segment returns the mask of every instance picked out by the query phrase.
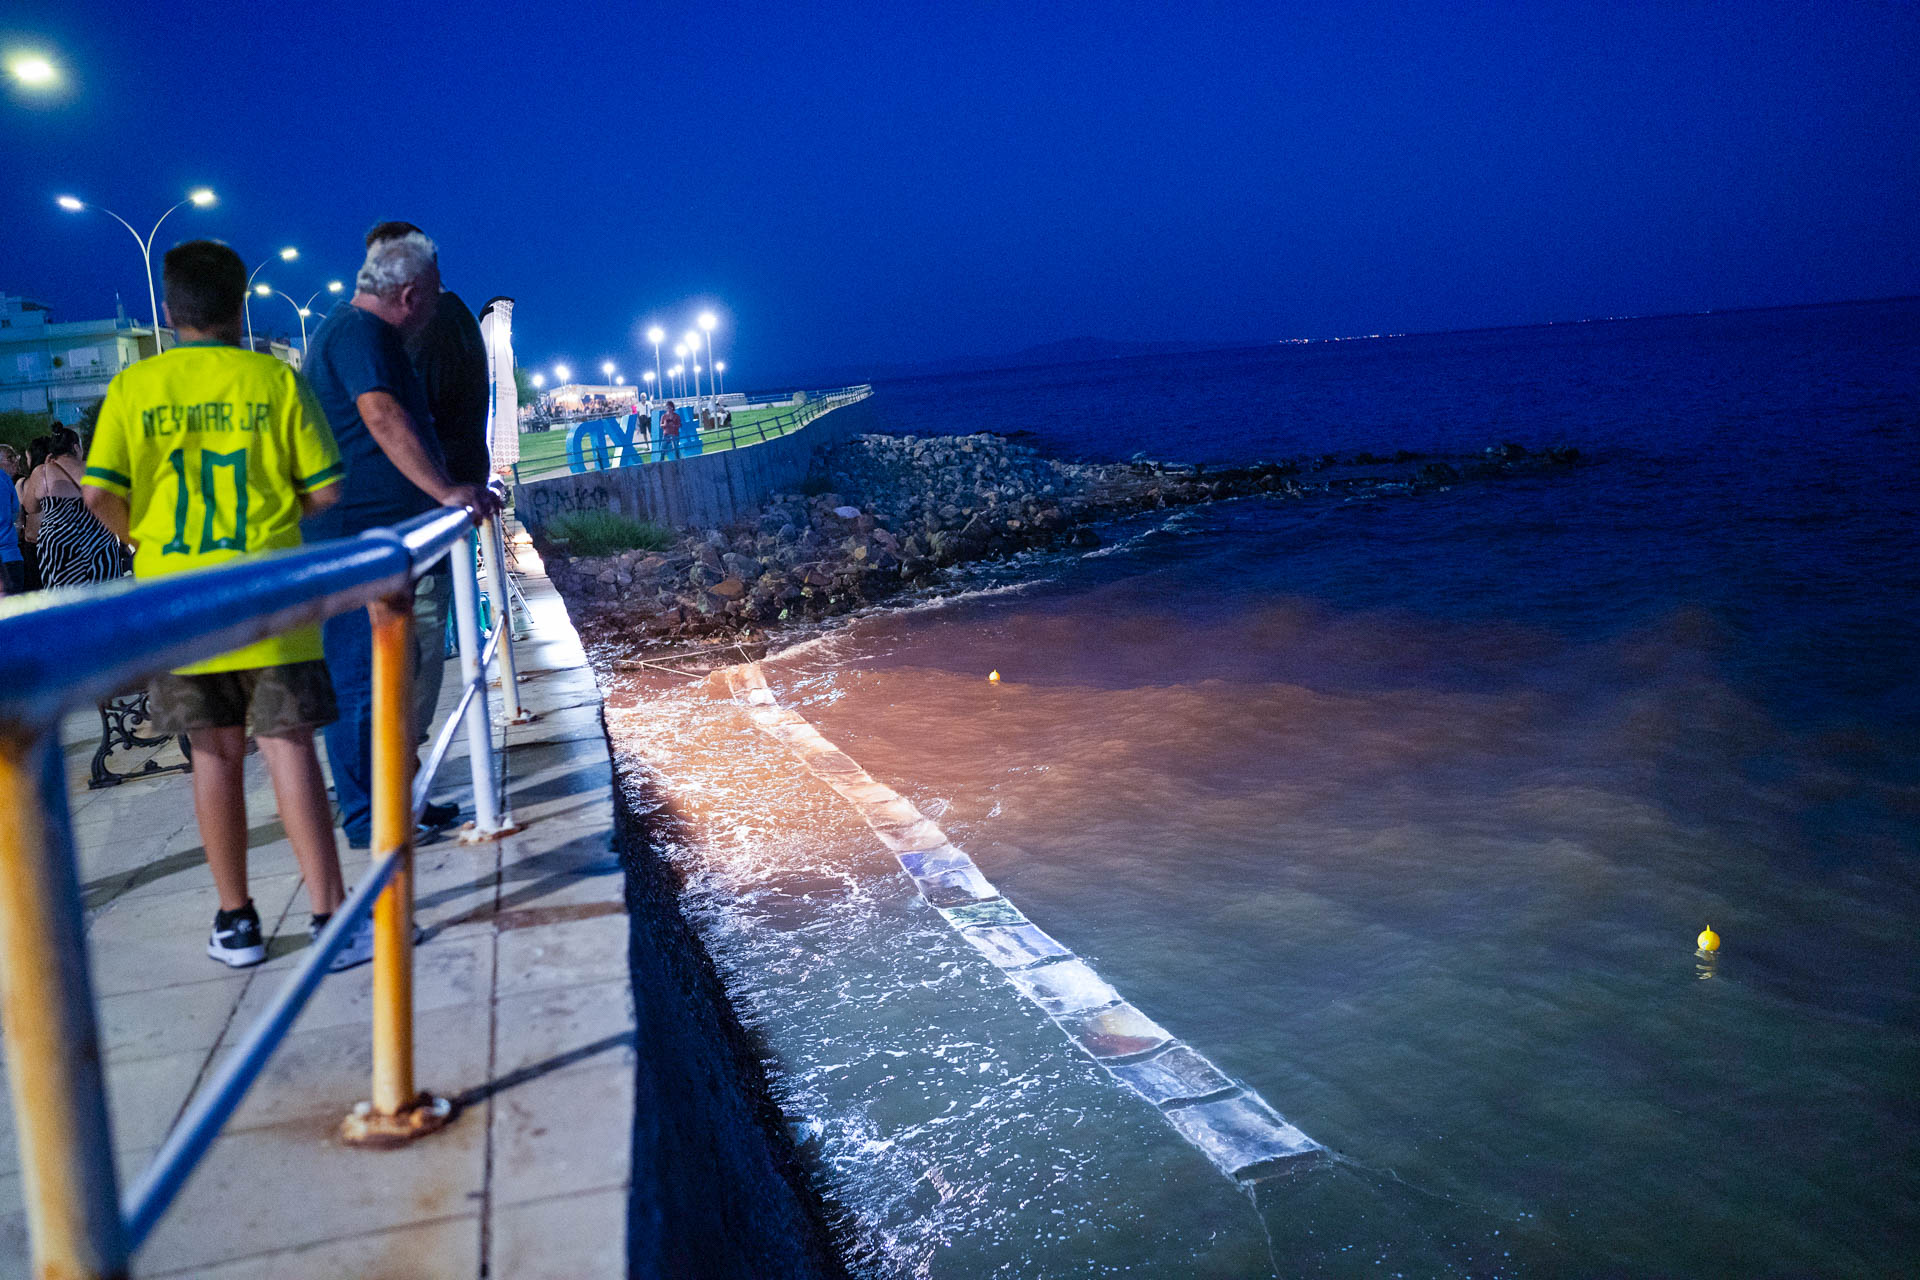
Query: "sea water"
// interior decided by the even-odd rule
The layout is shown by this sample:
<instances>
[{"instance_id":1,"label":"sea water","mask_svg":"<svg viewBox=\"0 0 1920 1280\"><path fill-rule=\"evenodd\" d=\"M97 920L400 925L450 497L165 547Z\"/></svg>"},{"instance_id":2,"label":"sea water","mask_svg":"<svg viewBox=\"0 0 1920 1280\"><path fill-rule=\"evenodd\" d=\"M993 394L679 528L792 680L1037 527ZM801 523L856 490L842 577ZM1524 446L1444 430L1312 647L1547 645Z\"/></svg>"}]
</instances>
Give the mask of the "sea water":
<instances>
[{"instance_id":1,"label":"sea water","mask_svg":"<svg viewBox=\"0 0 1920 1280\"><path fill-rule=\"evenodd\" d=\"M930 903L853 808L731 705L664 681L613 699L615 736L675 794L692 905L745 1020L763 1040L777 1097L859 1274L877 1276L1641 1275L1836 1276L1902 1273L1920 1248L1920 1000L1920 685L1914 677L1920 607L1920 305L1912 301L1271 347L884 383L872 403L891 431L1020 431L1054 454L1225 463L1364 450L1463 455L1497 442L1576 445L1584 465L1413 497L1237 500L1110 524L1099 551L1032 555L958 575L928 595L834 625L763 664L778 700L933 823L1016 910L1131 1004L1326 1150L1234 1181L1143 1096L1120 1086ZM1708 923L1725 939L1716 956L1694 951Z\"/></svg>"}]
</instances>

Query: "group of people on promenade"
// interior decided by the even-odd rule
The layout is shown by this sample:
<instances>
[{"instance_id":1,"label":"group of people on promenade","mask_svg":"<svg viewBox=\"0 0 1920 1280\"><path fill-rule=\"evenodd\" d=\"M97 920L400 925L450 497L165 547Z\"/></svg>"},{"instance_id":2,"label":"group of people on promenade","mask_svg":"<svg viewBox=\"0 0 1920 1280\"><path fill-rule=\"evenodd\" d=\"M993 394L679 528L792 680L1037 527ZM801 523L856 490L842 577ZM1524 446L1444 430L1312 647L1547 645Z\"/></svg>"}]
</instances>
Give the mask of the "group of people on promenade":
<instances>
[{"instance_id":1,"label":"group of people on promenade","mask_svg":"<svg viewBox=\"0 0 1920 1280\"><path fill-rule=\"evenodd\" d=\"M459 296L442 288L436 245L413 223L384 222L369 230L352 297L337 304L311 339L302 372L240 344L247 269L231 247L208 239L178 244L163 257L165 310L178 345L125 369L111 383L87 449L67 427L51 432L45 460L30 470L18 498L10 481L0 487L0 529L13 529L12 505L21 506L40 584L56 588L120 575L129 561L135 578L156 578L396 523L440 506L470 507L487 516L499 507L488 482L486 354L476 320ZM285 829L304 877L316 937L346 894L314 733L323 733L339 821L351 848L368 848L371 834L372 618L361 608L159 676L149 686L149 713L157 730L190 740L196 817L219 902L206 948L213 960L238 968L266 959L265 931L248 889L243 760L249 735L260 745ZM414 589L416 736L423 741L441 690L449 583L444 571L421 578ZM24 554L0 533L0 563L8 593L31 586ZM342 970L371 958L371 930L363 923L332 964ZM441 830L459 818L453 804L429 804L422 826ZM0 464L13 472L21 461L6 449Z\"/></svg>"}]
</instances>

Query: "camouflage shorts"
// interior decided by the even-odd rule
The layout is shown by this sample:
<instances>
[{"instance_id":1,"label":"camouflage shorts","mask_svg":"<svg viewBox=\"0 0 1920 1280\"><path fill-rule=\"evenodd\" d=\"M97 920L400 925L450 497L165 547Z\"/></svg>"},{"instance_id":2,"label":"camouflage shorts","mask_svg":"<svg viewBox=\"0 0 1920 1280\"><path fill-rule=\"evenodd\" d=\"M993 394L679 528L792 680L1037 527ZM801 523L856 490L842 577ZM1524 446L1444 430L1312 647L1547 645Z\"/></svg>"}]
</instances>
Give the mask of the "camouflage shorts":
<instances>
[{"instance_id":1,"label":"camouflage shorts","mask_svg":"<svg viewBox=\"0 0 1920 1280\"><path fill-rule=\"evenodd\" d=\"M255 736L278 736L321 727L338 719L335 696L325 663L316 660L243 670L187 675L169 673L155 678L149 688L149 714L154 727L163 733L174 734L210 728L248 726Z\"/></svg>"}]
</instances>

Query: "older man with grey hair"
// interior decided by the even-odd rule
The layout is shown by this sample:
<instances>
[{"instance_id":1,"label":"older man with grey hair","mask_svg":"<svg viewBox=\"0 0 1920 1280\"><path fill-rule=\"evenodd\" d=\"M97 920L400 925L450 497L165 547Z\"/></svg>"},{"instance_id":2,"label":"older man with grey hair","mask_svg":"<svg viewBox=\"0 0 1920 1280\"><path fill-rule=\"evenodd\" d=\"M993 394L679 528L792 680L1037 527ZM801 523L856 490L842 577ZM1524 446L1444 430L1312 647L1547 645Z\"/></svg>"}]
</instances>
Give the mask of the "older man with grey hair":
<instances>
[{"instance_id":1,"label":"older man with grey hair","mask_svg":"<svg viewBox=\"0 0 1920 1280\"><path fill-rule=\"evenodd\" d=\"M311 341L303 370L334 432L346 470L341 501L306 524L309 540L345 536L410 518L439 506L474 506L490 515L498 504L485 487L457 483L449 476L421 385L406 353L405 340L430 322L441 290L436 245L422 233L413 232L370 245L351 299L337 305ZM367 610L358 610L332 618L323 626L323 644L340 716L324 733L341 821L353 848L368 847L371 833L371 621ZM437 607L423 608L422 659L438 663L445 616L445 593L437 591ZM442 826L453 814L430 814Z\"/></svg>"}]
</instances>

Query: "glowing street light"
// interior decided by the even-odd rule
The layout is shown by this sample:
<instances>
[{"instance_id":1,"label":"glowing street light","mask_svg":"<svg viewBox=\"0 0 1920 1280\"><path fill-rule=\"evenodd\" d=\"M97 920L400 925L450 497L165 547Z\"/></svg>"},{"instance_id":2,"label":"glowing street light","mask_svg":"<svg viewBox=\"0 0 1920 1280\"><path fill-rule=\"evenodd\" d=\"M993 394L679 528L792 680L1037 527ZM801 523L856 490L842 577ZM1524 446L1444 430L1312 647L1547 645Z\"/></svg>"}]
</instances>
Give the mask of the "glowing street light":
<instances>
[{"instance_id":1,"label":"glowing street light","mask_svg":"<svg viewBox=\"0 0 1920 1280\"><path fill-rule=\"evenodd\" d=\"M554 374L557 384L564 384L570 380L572 375L569 367L565 364L556 364L554 368Z\"/></svg>"},{"instance_id":2,"label":"glowing street light","mask_svg":"<svg viewBox=\"0 0 1920 1280\"><path fill-rule=\"evenodd\" d=\"M203 187L190 191L185 199L175 204L162 214L146 237L142 238L135 228L123 218L102 206L91 205L70 195L57 196L56 202L59 207L70 212L92 209L106 214L128 229L141 249L149 291L155 341L156 354L162 349L159 314L151 267L151 246L160 226L172 212L189 203L200 208L212 205L216 198L211 190Z\"/></svg>"},{"instance_id":3,"label":"glowing street light","mask_svg":"<svg viewBox=\"0 0 1920 1280\"><path fill-rule=\"evenodd\" d=\"M530 384L537 390L544 388L546 381L545 375L538 373L534 373L529 378Z\"/></svg>"},{"instance_id":4,"label":"glowing street light","mask_svg":"<svg viewBox=\"0 0 1920 1280\"><path fill-rule=\"evenodd\" d=\"M615 375L616 367L613 361L609 360L602 363L601 370L604 377L611 381Z\"/></svg>"},{"instance_id":5,"label":"glowing street light","mask_svg":"<svg viewBox=\"0 0 1920 1280\"><path fill-rule=\"evenodd\" d=\"M305 305L306 314L311 314L312 303L323 293L338 295L344 291L344 283L339 280L332 280L321 290L317 290L310 297Z\"/></svg>"},{"instance_id":6,"label":"glowing street light","mask_svg":"<svg viewBox=\"0 0 1920 1280\"><path fill-rule=\"evenodd\" d=\"M654 386L657 374L653 371L643 371L642 377L645 387L646 397L650 402L653 398Z\"/></svg>"},{"instance_id":7,"label":"glowing street light","mask_svg":"<svg viewBox=\"0 0 1920 1280\"><path fill-rule=\"evenodd\" d=\"M287 300L294 308L300 319L302 364L307 356L308 342L306 319L311 313L310 309L302 306L296 299L264 282L259 282L254 287L254 293L264 298L276 294Z\"/></svg>"},{"instance_id":8,"label":"glowing street light","mask_svg":"<svg viewBox=\"0 0 1920 1280\"><path fill-rule=\"evenodd\" d=\"M34 91L45 91L57 88L61 79L60 70L49 57L36 51L20 50L7 55L5 65L7 73L24 88Z\"/></svg>"},{"instance_id":9,"label":"glowing street light","mask_svg":"<svg viewBox=\"0 0 1920 1280\"><path fill-rule=\"evenodd\" d=\"M649 326L646 336L653 346L654 350L656 367L655 371L656 379L665 381L661 374L660 347L666 335L663 329L657 325Z\"/></svg>"},{"instance_id":10,"label":"glowing street light","mask_svg":"<svg viewBox=\"0 0 1920 1280\"><path fill-rule=\"evenodd\" d=\"M245 306L247 338L247 350L253 350L253 334L250 315L250 298ZM299 256L297 249L290 246L280 250L277 255L279 260L289 262L297 260ZM255 275L274 259L270 258L259 263L249 274L247 282L251 293Z\"/></svg>"},{"instance_id":11,"label":"glowing street light","mask_svg":"<svg viewBox=\"0 0 1920 1280\"><path fill-rule=\"evenodd\" d=\"M719 394L724 395L724 373L727 367L724 361L714 362L713 368L719 380Z\"/></svg>"}]
</instances>

